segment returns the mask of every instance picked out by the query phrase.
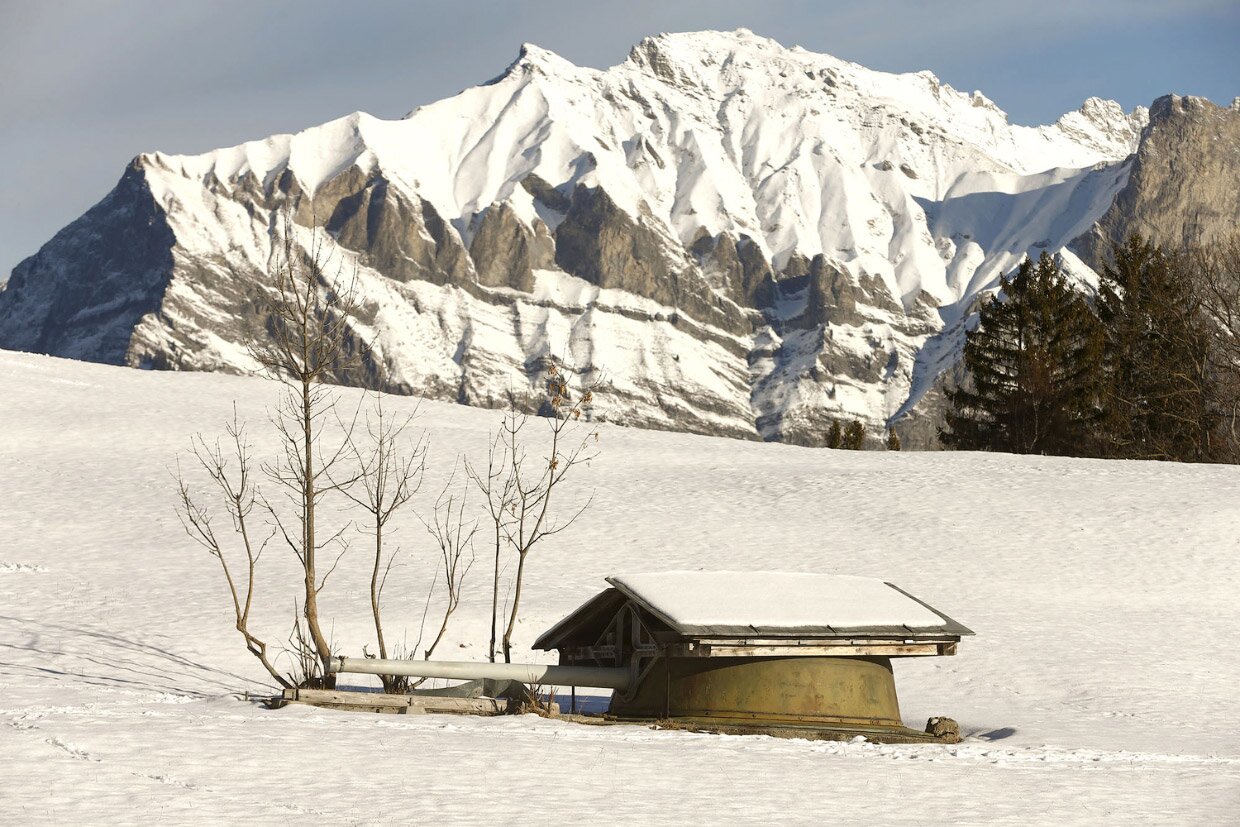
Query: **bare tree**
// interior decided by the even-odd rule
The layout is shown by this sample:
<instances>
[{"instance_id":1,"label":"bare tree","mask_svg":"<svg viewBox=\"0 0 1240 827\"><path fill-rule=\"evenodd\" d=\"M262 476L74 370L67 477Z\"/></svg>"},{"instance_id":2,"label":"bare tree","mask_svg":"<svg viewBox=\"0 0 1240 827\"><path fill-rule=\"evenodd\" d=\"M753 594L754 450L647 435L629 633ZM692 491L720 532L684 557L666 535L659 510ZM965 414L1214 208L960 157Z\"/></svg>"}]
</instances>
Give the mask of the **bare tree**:
<instances>
[{"instance_id":1,"label":"bare tree","mask_svg":"<svg viewBox=\"0 0 1240 827\"><path fill-rule=\"evenodd\" d=\"M386 660L389 656L381 612L381 596L398 550L384 551L385 529L394 515L409 503L419 489L424 474L427 445L424 434L406 449L406 432L417 412L395 418L383 411L383 394L377 394L373 414L367 413L365 422L366 442L355 439L355 428L341 421L350 454L357 466L352 472L351 483L337 486L344 495L368 514L366 530L374 541L374 554L370 580L370 602L378 649L378 657ZM400 692L406 682L396 676L379 676L386 692Z\"/></svg>"},{"instance_id":2,"label":"bare tree","mask_svg":"<svg viewBox=\"0 0 1240 827\"><path fill-rule=\"evenodd\" d=\"M491 662L495 661L498 643L499 599L502 554L514 495L516 479L512 474L504 435L507 429L502 429L493 436L488 450L486 470L476 467L466 461L466 472L485 499L485 506L493 547L493 566L490 634L488 656ZM511 398L507 416L514 420L519 416L515 409L515 403Z\"/></svg>"},{"instance_id":3,"label":"bare tree","mask_svg":"<svg viewBox=\"0 0 1240 827\"><path fill-rule=\"evenodd\" d=\"M332 469L346 452L348 438L331 451L323 451L319 433L325 417L334 410L335 398L326 381L346 373L359 360L350 324L359 307L355 275L344 281L316 227L310 229L308 247L299 246L291 214L286 211L274 241L268 269L272 284L264 304L269 317L265 334L252 337L250 354L273 377L285 383L285 395L273 418L284 444L281 460L263 467L272 480L283 487L298 514L296 528L290 531L275 508L269 509L284 539L301 564L305 594L300 609L317 656L325 663L332 653L319 619L319 594L340 559L339 555L327 573L320 575L319 552L336 543L344 550L343 529L324 541L318 532L317 509L326 493L345 487L350 480L332 479Z\"/></svg>"},{"instance_id":4,"label":"bare tree","mask_svg":"<svg viewBox=\"0 0 1240 827\"><path fill-rule=\"evenodd\" d=\"M430 522L425 523L428 532L435 541L439 552L439 568L428 592L426 607L423 613L423 629L432 596L437 587L439 575L442 574L446 595L443 614L435 637L423 652L423 658L429 660L446 633L450 620L460 603L464 581L475 560L473 549L474 538L479 529L478 520L470 521L465 517L468 498L468 487L463 487L459 494L454 491L457 472L455 468L436 501ZM421 635L415 648L421 646Z\"/></svg>"},{"instance_id":5,"label":"bare tree","mask_svg":"<svg viewBox=\"0 0 1240 827\"><path fill-rule=\"evenodd\" d=\"M331 382L344 380L365 355L365 345L357 343L350 324L359 308L355 275L346 282L333 265L329 242L314 228L299 231L286 211L273 234L265 328L250 338L251 356L284 387L280 402L270 417L281 443L276 459L259 466L281 496L274 503L254 485L248 445L235 412L229 431L239 466L237 480L219 443L212 447L200 436L193 442L193 453L221 491L246 553L246 579L239 582L212 528L210 514L195 501L177 469L181 518L187 532L220 561L233 598L237 626L249 648L281 686L334 686L334 678L322 670L333 649L321 622L319 597L349 547L346 524L330 534L321 525L322 504L329 495L347 499L364 512L363 530L374 542L370 567L370 609L380 658L417 656L436 589L447 589L443 614L430 645L421 654L428 659L442 640L461 599L464 579L473 562L473 541L479 525L466 519L467 492L455 493L456 469L436 502L432 519L423 523L438 546L439 560L428 592L417 643L409 654L390 648L384 625L382 595L400 548L391 548L389 523L412 501L423 480L427 450L425 436L411 440L407 431L415 415L391 416L380 394L359 428L362 400L351 416L341 416ZM299 561L301 582L285 653L292 661L291 671L282 675L263 640L249 632L256 563L268 542L278 536ZM262 508L270 533L257 548L251 543L249 518L256 504ZM386 692L400 692L410 685L406 678L380 676ZM333 558L323 556L331 546L338 549Z\"/></svg>"},{"instance_id":6,"label":"bare tree","mask_svg":"<svg viewBox=\"0 0 1240 827\"><path fill-rule=\"evenodd\" d=\"M191 450L198 462L215 484L226 505L233 529L240 539L245 558L241 572L236 576L213 528L211 514L193 496L178 466L176 477L179 492L178 515L187 534L219 562L229 589L235 616L235 628L244 638L247 648L260 662L269 675L282 687L289 688L304 674L295 669L291 677L286 677L277 670L268 654L268 644L250 631L249 622L254 597L256 568L263 551L273 534L269 534L256 547L251 537L250 516L256 504L256 492L251 476L250 445L245 436L245 430L234 408L233 420L226 427L231 449L227 455L219 440L210 445L200 434L193 438Z\"/></svg>"},{"instance_id":7,"label":"bare tree","mask_svg":"<svg viewBox=\"0 0 1240 827\"><path fill-rule=\"evenodd\" d=\"M573 469L592 460L597 454L598 431L588 427L584 435L576 430L593 399L593 387L586 387L573 399L568 371L552 362L548 370L546 407L549 444L545 456L531 458L526 451L524 434L529 418L510 407L501 432L501 439L511 485L507 506L508 518L502 527L506 542L517 558L512 597L502 641L505 662L511 662L511 640L519 615L526 564L530 554L541 541L568 528L590 505L593 495L566 519L557 519L551 507L557 491Z\"/></svg>"}]
</instances>

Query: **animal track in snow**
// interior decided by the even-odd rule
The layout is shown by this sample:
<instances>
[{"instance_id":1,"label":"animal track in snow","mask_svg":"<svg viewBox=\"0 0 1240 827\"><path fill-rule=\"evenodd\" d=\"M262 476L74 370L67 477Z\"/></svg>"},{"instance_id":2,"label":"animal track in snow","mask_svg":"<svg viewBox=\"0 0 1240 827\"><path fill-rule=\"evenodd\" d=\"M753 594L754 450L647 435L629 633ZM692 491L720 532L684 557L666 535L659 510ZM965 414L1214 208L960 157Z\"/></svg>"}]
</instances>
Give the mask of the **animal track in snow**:
<instances>
[{"instance_id":1,"label":"animal track in snow","mask_svg":"<svg viewBox=\"0 0 1240 827\"><path fill-rule=\"evenodd\" d=\"M45 739L45 742L64 751L73 757L82 760L94 762L101 762L101 759L92 755L86 751L65 743L58 738L54 737Z\"/></svg>"},{"instance_id":2,"label":"animal track in snow","mask_svg":"<svg viewBox=\"0 0 1240 827\"><path fill-rule=\"evenodd\" d=\"M36 564L9 562L0 562L0 574L21 573L42 573L50 571L46 567Z\"/></svg>"}]
</instances>

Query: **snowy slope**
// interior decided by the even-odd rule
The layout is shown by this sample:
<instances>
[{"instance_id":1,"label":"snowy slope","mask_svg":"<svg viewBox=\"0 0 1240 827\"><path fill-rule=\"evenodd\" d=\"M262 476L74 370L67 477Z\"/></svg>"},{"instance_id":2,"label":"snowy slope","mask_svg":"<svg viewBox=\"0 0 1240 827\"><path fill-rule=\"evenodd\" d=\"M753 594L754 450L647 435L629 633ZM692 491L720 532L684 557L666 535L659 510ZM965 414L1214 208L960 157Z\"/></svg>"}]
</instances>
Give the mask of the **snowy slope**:
<instances>
[{"instance_id":1,"label":"snowy slope","mask_svg":"<svg viewBox=\"0 0 1240 827\"><path fill-rule=\"evenodd\" d=\"M898 213L917 210L915 201L949 199L963 176L1013 174L1004 192L1042 189L1050 184L1031 175L1055 168L1081 168L1123 160L1135 150L1145 112L1125 115L1114 102L1092 99L1053 125L1034 128L1010 125L1002 111L982 95L960 93L928 73L890 75L740 31L661 35L638 44L626 62L605 71L581 68L529 43L518 60L496 81L413 111L401 121L385 121L359 112L312 129L196 156L151 156L176 177L162 182L172 196L180 178L198 183L212 175L223 183L249 174L264 181L288 168L310 193L351 166L382 169L389 179L429 202L464 233L471 218L497 202L511 201L528 221L537 217L533 197L519 185L531 173L570 192L577 184L601 187L633 217L647 207L686 246L703 230L750 235L779 268L791 254L825 253L884 275L902 296L924 289L946 302L961 296L932 273L906 267L896 279L897 263L923 251L895 223ZM913 171L890 175L883 162ZM859 234L872 219L881 226Z\"/></svg>"},{"instance_id":2,"label":"snowy slope","mask_svg":"<svg viewBox=\"0 0 1240 827\"><path fill-rule=\"evenodd\" d=\"M381 168L389 179L428 201L464 233L471 218L498 202L511 201L530 222L538 215L533 197L519 185L531 173L570 192L576 185L601 186L631 216L648 209L686 246L702 231L751 236L779 269L794 252L810 258L820 252L883 278L896 296L909 297L924 289L941 302L959 300L969 283L946 284L942 257L922 235L926 227L917 202L950 200L965 179L968 191L979 191L978 174L1009 176L996 192L1038 191L1053 185L1035 173L1121 161L1135 151L1145 111L1125 115L1115 102L1092 99L1053 125L1033 128L1009 124L1004 112L980 93L960 93L928 72L893 76L740 31L663 35L641 41L625 63L604 71L581 68L529 43L519 58L497 81L415 110L402 121L384 121L359 112L310 130L196 156L152 156L156 164L192 184L212 176L224 183L250 174L264 181L288 167L310 193L349 167ZM162 181L170 197L180 182Z\"/></svg>"},{"instance_id":3,"label":"snowy slope","mask_svg":"<svg viewBox=\"0 0 1240 827\"><path fill-rule=\"evenodd\" d=\"M580 522L531 559L526 614L517 634L518 658L539 633L605 586L604 576L633 570L779 570L877 577L897 583L975 630L955 657L900 661L895 668L906 724L944 713L959 720L966 739L958 746L880 746L657 732L638 727L586 727L534 718L382 717L303 709L264 712L238 693L264 690L262 675L236 638L215 564L188 541L173 515L168 467L193 431L216 432L235 400L265 453L275 447L261 427L275 390L260 380L136 371L0 352L0 596L0 755L4 755L0 805L14 823L127 822L276 824L309 818L355 824L419 820L686 823L752 822L845 823L1231 823L1240 801L1239 660L1228 655L1237 623L1240 564L1234 527L1240 516L1240 471L1231 467L966 454L838 452L604 426L599 459L581 477L597 496ZM442 481L458 451L478 454L498 422L497 413L426 401L419 420L430 432L433 476ZM392 576L391 622L416 636L431 552L412 517L396 535L411 557ZM356 652L366 640L366 576L343 565L323 595L339 649ZM488 594L484 577L472 572L444 651L459 659L484 658ZM280 634L293 591L276 584L289 563L274 549L266 558L258 623Z\"/></svg>"},{"instance_id":4,"label":"snowy slope","mask_svg":"<svg viewBox=\"0 0 1240 827\"><path fill-rule=\"evenodd\" d=\"M1026 254L1061 250L1106 211L1126 177L1147 113L1094 98L1048 127L1017 127L983 94L956 91L927 72L894 76L740 31L658 35L639 42L625 62L605 70L584 69L530 44L500 77L390 122L358 112L314 128L191 157L153 152L135 160L117 198L86 215L17 269L0 301L0 346L143 366L244 371L249 366L235 344L264 277L273 211L291 200L303 225L324 225L341 263L359 266L375 318L363 320L382 353L373 380L391 389L490 405L510 389L538 387L540 363L554 355L618 383L600 413L628 424L816 443L834 416L860 417L878 426L916 406L957 347L960 312ZM925 354L926 341L945 327L951 334ZM1067 252L1068 263L1088 281L1089 271ZM577 278L604 290L592 296Z\"/></svg>"}]
</instances>

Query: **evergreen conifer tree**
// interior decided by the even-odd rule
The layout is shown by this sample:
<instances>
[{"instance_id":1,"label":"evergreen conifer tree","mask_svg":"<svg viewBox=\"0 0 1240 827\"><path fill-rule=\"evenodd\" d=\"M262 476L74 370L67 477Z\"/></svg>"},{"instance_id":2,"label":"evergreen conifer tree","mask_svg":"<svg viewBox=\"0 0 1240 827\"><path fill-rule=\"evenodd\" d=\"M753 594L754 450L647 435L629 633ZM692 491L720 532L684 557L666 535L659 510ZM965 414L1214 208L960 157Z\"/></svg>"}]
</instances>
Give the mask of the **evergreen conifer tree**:
<instances>
[{"instance_id":1,"label":"evergreen conifer tree","mask_svg":"<svg viewBox=\"0 0 1240 827\"><path fill-rule=\"evenodd\" d=\"M843 442L843 447L849 450L860 450L864 449L865 428L864 424L858 420L853 420L849 424L844 435Z\"/></svg>"},{"instance_id":2,"label":"evergreen conifer tree","mask_svg":"<svg viewBox=\"0 0 1240 827\"><path fill-rule=\"evenodd\" d=\"M1106 338L1106 396L1105 400L1104 449L1107 456L1188 461L1208 459L1211 424L1211 329L1200 306L1189 263L1181 256L1168 253L1137 235L1113 250L1111 263L1102 271L1096 305Z\"/></svg>"},{"instance_id":3,"label":"evergreen conifer tree","mask_svg":"<svg viewBox=\"0 0 1240 827\"><path fill-rule=\"evenodd\" d=\"M843 439L843 434L842 429L838 420L832 420L831 426L828 432L827 441L827 447L833 449L838 449L842 447Z\"/></svg>"},{"instance_id":4,"label":"evergreen conifer tree","mask_svg":"<svg viewBox=\"0 0 1240 827\"><path fill-rule=\"evenodd\" d=\"M948 391L947 427L939 433L945 446L963 449L1066 455L1090 455L1096 452L1095 426L1100 414L1102 334L1097 319L1084 298L1067 282L1054 259L1044 252L1036 265L1026 257L1014 278L1001 280L1002 296L982 306L978 326L967 334L963 360L970 376L965 385Z\"/></svg>"},{"instance_id":5,"label":"evergreen conifer tree","mask_svg":"<svg viewBox=\"0 0 1240 827\"><path fill-rule=\"evenodd\" d=\"M897 451L901 450L901 441L894 428L889 428L887 440L887 449L893 451Z\"/></svg>"}]
</instances>

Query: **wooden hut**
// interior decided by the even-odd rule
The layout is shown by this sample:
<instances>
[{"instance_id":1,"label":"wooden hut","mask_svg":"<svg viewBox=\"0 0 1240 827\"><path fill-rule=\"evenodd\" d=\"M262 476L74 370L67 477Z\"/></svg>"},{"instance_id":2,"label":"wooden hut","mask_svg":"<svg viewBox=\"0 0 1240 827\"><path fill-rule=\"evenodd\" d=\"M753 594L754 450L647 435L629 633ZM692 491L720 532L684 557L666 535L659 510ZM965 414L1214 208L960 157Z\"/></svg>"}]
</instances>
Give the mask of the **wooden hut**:
<instances>
[{"instance_id":1,"label":"wooden hut","mask_svg":"<svg viewBox=\"0 0 1240 827\"><path fill-rule=\"evenodd\" d=\"M539 637L533 648L558 651L560 665L629 668L631 676L626 689L614 692L609 714L619 719L654 719L705 729L814 732L827 736L855 733L895 740L927 737L902 726L891 663L896 658L955 655L960 638L973 632L894 585L874 578L796 573L676 572L607 577L610 586Z\"/></svg>"}]
</instances>

